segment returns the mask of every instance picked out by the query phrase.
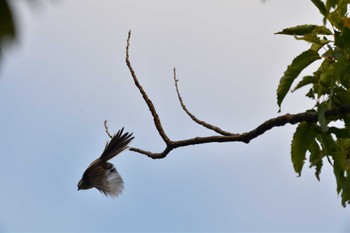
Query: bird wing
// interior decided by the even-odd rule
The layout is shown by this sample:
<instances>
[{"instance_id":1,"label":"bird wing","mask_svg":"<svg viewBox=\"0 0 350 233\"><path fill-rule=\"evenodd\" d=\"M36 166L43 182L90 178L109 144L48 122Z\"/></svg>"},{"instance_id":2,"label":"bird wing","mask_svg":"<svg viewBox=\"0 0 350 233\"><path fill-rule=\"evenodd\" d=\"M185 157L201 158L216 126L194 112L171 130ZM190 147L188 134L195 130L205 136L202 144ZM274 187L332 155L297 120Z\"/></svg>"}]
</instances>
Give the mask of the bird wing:
<instances>
[{"instance_id":1,"label":"bird wing","mask_svg":"<svg viewBox=\"0 0 350 233\"><path fill-rule=\"evenodd\" d=\"M99 191L107 196L116 197L123 191L124 187L124 183L121 177L115 167L110 163L105 163L97 161L96 163L91 164L86 173L87 178L92 186L98 189Z\"/></svg>"}]
</instances>

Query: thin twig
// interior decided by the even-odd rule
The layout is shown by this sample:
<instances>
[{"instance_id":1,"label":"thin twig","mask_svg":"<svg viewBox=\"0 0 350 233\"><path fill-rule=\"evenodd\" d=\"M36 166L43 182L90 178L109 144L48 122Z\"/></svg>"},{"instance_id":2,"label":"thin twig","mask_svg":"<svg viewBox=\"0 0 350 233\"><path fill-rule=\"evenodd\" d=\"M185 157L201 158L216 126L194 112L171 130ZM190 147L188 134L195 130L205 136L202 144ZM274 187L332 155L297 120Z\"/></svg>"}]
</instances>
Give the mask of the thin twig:
<instances>
[{"instance_id":1,"label":"thin twig","mask_svg":"<svg viewBox=\"0 0 350 233\"><path fill-rule=\"evenodd\" d=\"M214 131L220 134L225 136L234 135L234 134L223 130L216 126L210 124L206 122L199 119L188 110L184 103L179 91L178 85L178 81L179 81L176 76L176 68L173 69L174 74L173 78L174 78L175 85L178 98L179 101L182 107L182 108L193 121L200 125L201 125L206 128Z\"/></svg>"},{"instance_id":2,"label":"thin twig","mask_svg":"<svg viewBox=\"0 0 350 233\"><path fill-rule=\"evenodd\" d=\"M112 136L109 132L107 124L107 120L105 120L104 123L105 130L107 134L111 139L112 137Z\"/></svg>"},{"instance_id":3,"label":"thin twig","mask_svg":"<svg viewBox=\"0 0 350 233\"><path fill-rule=\"evenodd\" d=\"M139 90L151 113L153 117L154 123L157 129L157 130L164 141L167 145L171 143L171 141L166 134L163 128L159 117L153 103L151 101L141 85L138 80L135 72L130 62L129 57L129 47L130 43L131 31L129 31L128 36L126 50L126 62L132 77L136 86Z\"/></svg>"}]
</instances>

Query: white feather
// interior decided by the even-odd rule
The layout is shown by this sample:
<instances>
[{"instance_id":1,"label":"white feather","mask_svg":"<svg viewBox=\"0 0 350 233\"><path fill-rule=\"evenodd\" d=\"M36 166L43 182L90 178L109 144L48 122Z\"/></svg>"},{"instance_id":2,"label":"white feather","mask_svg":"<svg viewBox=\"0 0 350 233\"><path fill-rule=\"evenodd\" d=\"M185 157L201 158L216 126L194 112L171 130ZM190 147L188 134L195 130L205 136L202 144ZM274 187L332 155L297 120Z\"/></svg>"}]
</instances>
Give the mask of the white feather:
<instances>
[{"instance_id":1,"label":"white feather","mask_svg":"<svg viewBox=\"0 0 350 233\"><path fill-rule=\"evenodd\" d=\"M124 187L123 181L121 177L113 165L108 169L104 171L107 179L105 180L106 184L105 184L108 188L108 194L112 197L117 197L123 191Z\"/></svg>"}]
</instances>

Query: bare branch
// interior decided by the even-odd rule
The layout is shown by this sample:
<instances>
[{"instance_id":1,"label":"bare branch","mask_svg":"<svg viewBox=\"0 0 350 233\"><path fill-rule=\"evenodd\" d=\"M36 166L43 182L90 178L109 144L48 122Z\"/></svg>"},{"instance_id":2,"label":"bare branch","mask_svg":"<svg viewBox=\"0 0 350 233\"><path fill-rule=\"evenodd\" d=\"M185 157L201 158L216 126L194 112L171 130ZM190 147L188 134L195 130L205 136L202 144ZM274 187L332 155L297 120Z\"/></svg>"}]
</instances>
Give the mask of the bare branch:
<instances>
[{"instance_id":1,"label":"bare branch","mask_svg":"<svg viewBox=\"0 0 350 233\"><path fill-rule=\"evenodd\" d=\"M166 144L166 146L162 152L156 153L137 148L132 147L128 150L146 155L151 158L156 159L164 158L174 149L191 145L195 145L207 143L235 142L241 142L248 143L253 139L263 134L267 131L275 127L283 126L287 124L294 124L302 122L307 122L314 123L318 121L318 113L315 111L311 111L295 114L288 114L267 120L251 131L239 134L234 134L224 131L217 127L200 120L190 113L184 104L178 89L176 75L176 71L174 68L174 80L179 100L184 111L190 116L192 120L199 124L222 135L218 135L205 137L196 137L183 140L173 141L169 139L164 131L159 117L152 102L149 98L138 80L129 60L129 44L131 33L129 30L126 51L126 62L135 83L147 105L153 117L156 128L162 138ZM341 106L335 107L329 110L325 111L325 118L330 119L335 118L339 119L342 115L350 113L350 105L343 105ZM106 131L109 135L107 126L105 120L105 125Z\"/></svg>"},{"instance_id":2,"label":"bare branch","mask_svg":"<svg viewBox=\"0 0 350 233\"><path fill-rule=\"evenodd\" d=\"M107 120L105 120L104 123L105 130L107 134L111 139L112 137L112 136L109 132L107 124Z\"/></svg>"},{"instance_id":3,"label":"bare branch","mask_svg":"<svg viewBox=\"0 0 350 233\"><path fill-rule=\"evenodd\" d=\"M138 148L134 148L132 147L128 150L135 152L146 155L147 156L153 159L159 159L164 158L168 155L170 151L174 149L175 148L170 147L166 147L161 153L156 153L144 150Z\"/></svg>"},{"instance_id":4,"label":"bare branch","mask_svg":"<svg viewBox=\"0 0 350 233\"><path fill-rule=\"evenodd\" d=\"M185 111L190 118L198 124L201 125L206 128L214 131L222 135L228 136L230 135L234 135L234 134L223 130L216 126L210 124L206 122L199 119L188 110L184 103L179 91L178 85L178 81L179 81L176 77L176 68L173 69L174 73L174 80L177 94L178 98L183 110Z\"/></svg>"},{"instance_id":5,"label":"bare branch","mask_svg":"<svg viewBox=\"0 0 350 233\"><path fill-rule=\"evenodd\" d=\"M127 65L135 83L136 87L138 88L152 115L154 120L154 123L160 135L164 141L167 145L171 142L167 135L166 134L162 126L160 119L154 106L152 102L140 84L138 80L135 72L130 62L129 57L129 47L130 43L131 31L129 31L128 36L126 50L126 61Z\"/></svg>"},{"instance_id":6,"label":"bare branch","mask_svg":"<svg viewBox=\"0 0 350 233\"><path fill-rule=\"evenodd\" d=\"M130 148L131 151L137 152L146 155L151 158L156 159L163 158L167 156L171 150L181 147L216 142L216 143L229 142L240 142L249 143L253 139L263 134L267 131L275 127L283 126L287 124L294 124L302 122L308 122L313 123L317 122L318 118L317 112L302 112L304 113L292 114L286 114L266 121L253 130L240 134L236 134L227 136L221 135L217 136L199 137L192 138L184 140L173 141L160 153L155 153L136 148ZM342 106L339 106L325 112L326 118L339 117L344 114L350 113L350 105L346 105Z\"/></svg>"}]
</instances>

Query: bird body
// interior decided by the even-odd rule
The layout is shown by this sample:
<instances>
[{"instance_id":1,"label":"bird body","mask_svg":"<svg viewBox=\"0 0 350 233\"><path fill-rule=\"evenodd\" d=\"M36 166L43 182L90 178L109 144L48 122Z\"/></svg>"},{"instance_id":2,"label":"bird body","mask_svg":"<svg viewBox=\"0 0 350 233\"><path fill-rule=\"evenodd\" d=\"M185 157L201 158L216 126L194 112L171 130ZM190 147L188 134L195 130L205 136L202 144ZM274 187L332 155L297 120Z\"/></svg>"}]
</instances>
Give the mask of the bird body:
<instances>
[{"instance_id":1,"label":"bird body","mask_svg":"<svg viewBox=\"0 0 350 233\"><path fill-rule=\"evenodd\" d=\"M84 190L94 188L94 187L107 196L116 197L122 192L124 188L124 184L122 179L114 165L106 161L111 159L126 149L127 149L128 145L134 138L131 133L123 133L124 127L112 137L110 142L106 144L105 148L101 156L92 162L89 166L85 171L81 179L78 184L78 190Z\"/></svg>"}]
</instances>

